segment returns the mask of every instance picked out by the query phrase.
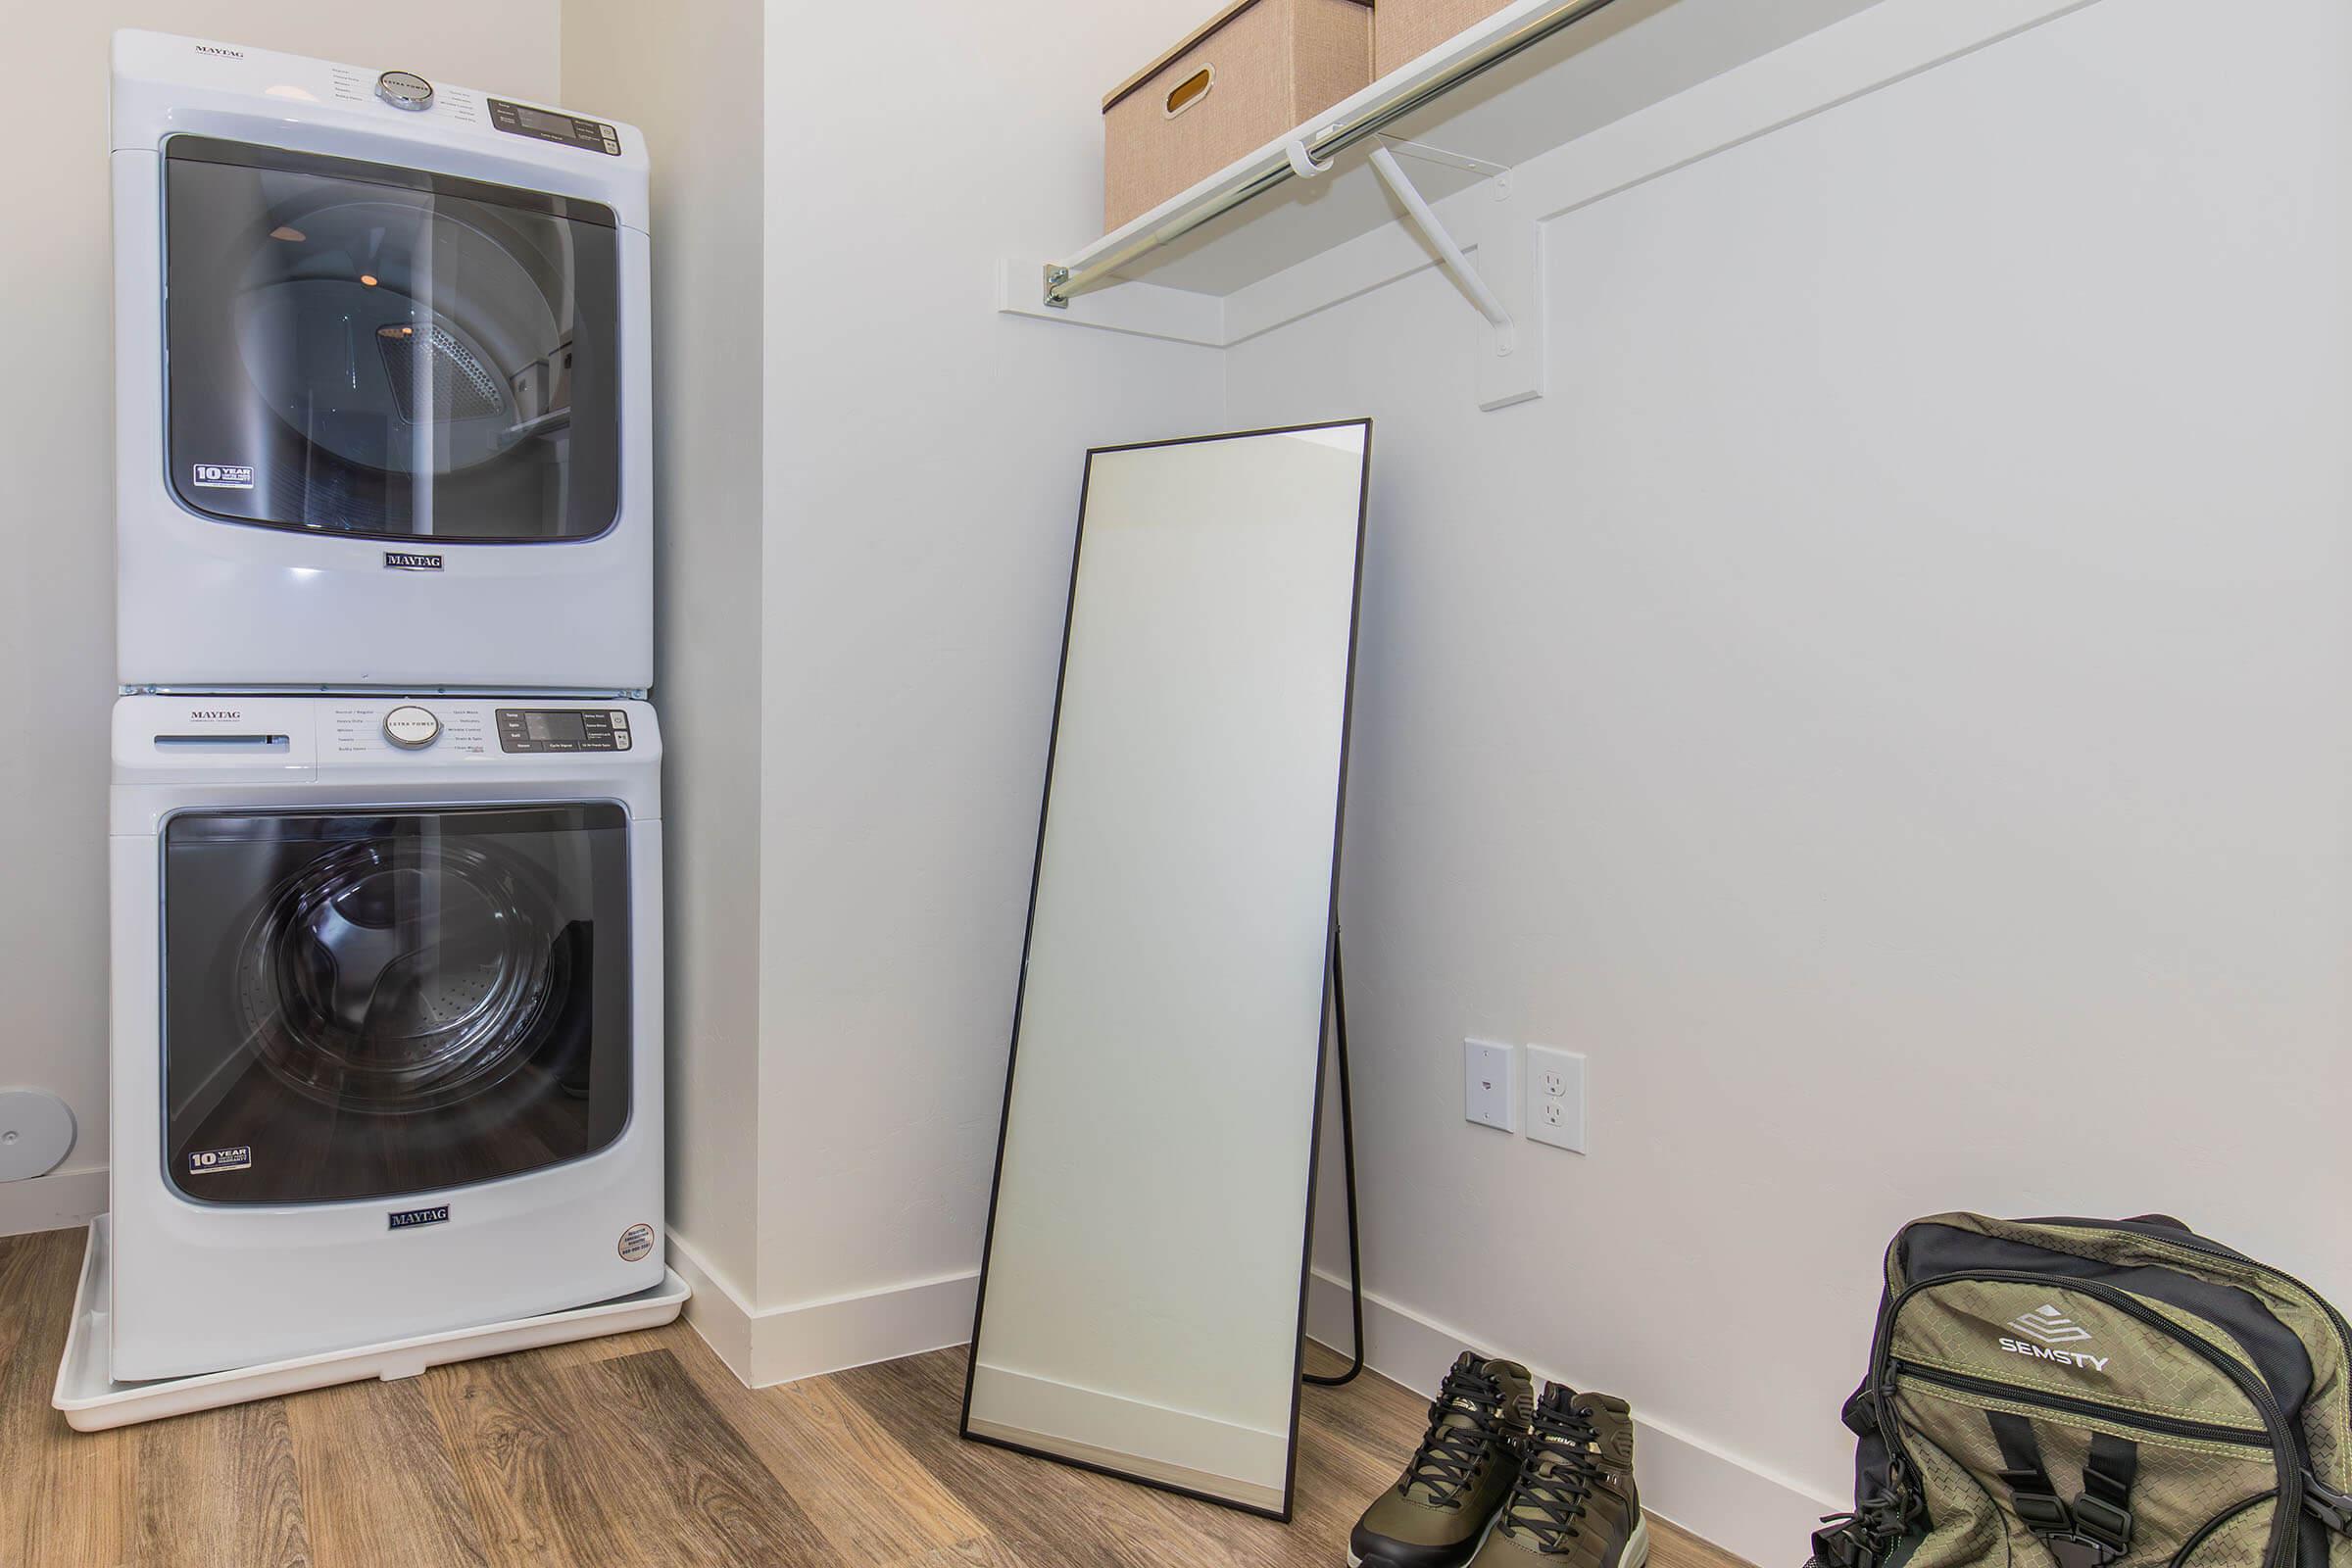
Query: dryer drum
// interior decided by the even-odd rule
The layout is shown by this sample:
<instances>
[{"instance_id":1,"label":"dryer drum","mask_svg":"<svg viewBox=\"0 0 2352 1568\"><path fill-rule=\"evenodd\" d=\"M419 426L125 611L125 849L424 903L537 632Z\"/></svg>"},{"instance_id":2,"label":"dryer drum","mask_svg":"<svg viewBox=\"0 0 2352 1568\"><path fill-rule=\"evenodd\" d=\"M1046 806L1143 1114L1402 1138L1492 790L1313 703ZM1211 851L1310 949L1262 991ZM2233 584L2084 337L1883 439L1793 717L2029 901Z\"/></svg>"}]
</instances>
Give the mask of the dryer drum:
<instances>
[{"instance_id":1,"label":"dryer drum","mask_svg":"<svg viewBox=\"0 0 2352 1568\"><path fill-rule=\"evenodd\" d=\"M286 220L251 245L232 312L236 346L250 385L307 447L319 447L369 471L449 475L498 460L542 428L532 421L553 411L527 404L522 395L570 336L564 322L571 306L566 277L545 253L564 254L566 234L551 220L501 223L486 210L470 221L449 208L408 196L377 195L299 207L282 204L266 215ZM280 232L302 234L299 244L274 238ZM416 427L431 427L420 448Z\"/></svg>"},{"instance_id":2,"label":"dryer drum","mask_svg":"<svg viewBox=\"0 0 2352 1568\"><path fill-rule=\"evenodd\" d=\"M533 913L546 906L525 869L501 854L470 844L385 840L344 845L315 858L265 896L241 945L239 1002L253 1052L276 1078L303 1096L346 1109L388 1115L439 1108L480 1095L511 1077L535 1054L571 982L569 948Z\"/></svg>"},{"instance_id":3,"label":"dryer drum","mask_svg":"<svg viewBox=\"0 0 2352 1568\"><path fill-rule=\"evenodd\" d=\"M619 515L620 239L611 209L597 203L392 166L175 134L166 150L165 280L167 471L180 504L199 515L269 526L383 537L528 544L601 535Z\"/></svg>"}]
</instances>

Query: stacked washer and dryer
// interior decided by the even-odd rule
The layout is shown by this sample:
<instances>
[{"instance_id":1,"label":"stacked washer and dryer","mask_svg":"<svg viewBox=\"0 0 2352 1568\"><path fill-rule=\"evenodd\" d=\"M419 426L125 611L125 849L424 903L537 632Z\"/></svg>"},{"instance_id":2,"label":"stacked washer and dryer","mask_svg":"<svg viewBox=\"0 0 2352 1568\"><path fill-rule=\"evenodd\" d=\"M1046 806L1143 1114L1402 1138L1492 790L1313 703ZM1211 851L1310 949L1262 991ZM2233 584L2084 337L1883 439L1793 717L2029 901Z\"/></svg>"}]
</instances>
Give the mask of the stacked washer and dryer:
<instances>
[{"instance_id":1,"label":"stacked washer and dryer","mask_svg":"<svg viewBox=\"0 0 2352 1568\"><path fill-rule=\"evenodd\" d=\"M660 734L652 708L649 270L646 150L635 129L416 77L150 32L116 37L111 128L116 265L120 697L112 723L113 1158L108 1332L113 1382L183 1378L513 1321L642 1293L662 1285Z\"/></svg>"}]
</instances>

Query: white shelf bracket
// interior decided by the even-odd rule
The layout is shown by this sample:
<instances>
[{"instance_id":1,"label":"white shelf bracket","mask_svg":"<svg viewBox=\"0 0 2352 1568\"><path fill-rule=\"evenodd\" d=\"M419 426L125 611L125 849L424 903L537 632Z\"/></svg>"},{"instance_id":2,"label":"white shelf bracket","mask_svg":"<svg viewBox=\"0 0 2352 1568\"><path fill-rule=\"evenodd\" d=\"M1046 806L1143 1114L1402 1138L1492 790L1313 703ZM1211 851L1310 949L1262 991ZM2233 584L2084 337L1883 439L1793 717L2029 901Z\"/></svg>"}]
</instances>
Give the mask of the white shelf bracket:
<instances>
[{"instance_id":1,"label":"white shelf bracket","mask_svg":"<svg viewBox=\"0 0 2352 1568\"><path fill-rule=\"evenodd\" d=\"M1408 219L1439 255L1440 262L1490 323L1508 339L1513 325L1511 314L1487 283L1398 164L1391 147L1383 144L1371 153L1371 165L1403 206Z\"/></svg>"},{"instance_id":2,"label":"white shelf bracket","mask_svg":"<svg viewBox=\"0 0 2352 1568\"><path fill-rule=\"evenodd\" d=\"M1441 265L1482 316L1478 360L1478 395L1481 409L1490 411L1544 396L1545 349L1541 282L1541 225L1530 216L1507 168L1441 149L1385 137L1370 155L1373 169L1405 210L1408 220L1436 252ZM1479 255L1475 266L1396 160L1397 154L1488 175L1479 205L1480 232L1472 239Z\"/></svg>"}]
</instances>

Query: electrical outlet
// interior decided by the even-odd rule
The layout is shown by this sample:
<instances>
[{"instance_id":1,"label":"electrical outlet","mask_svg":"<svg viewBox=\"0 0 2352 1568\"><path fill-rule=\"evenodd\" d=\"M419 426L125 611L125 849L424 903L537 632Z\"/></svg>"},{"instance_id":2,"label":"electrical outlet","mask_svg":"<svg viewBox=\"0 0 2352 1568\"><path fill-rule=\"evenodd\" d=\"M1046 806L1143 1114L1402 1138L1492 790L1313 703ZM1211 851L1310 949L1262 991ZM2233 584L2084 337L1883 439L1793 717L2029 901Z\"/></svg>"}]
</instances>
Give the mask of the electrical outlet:
<instances>
[{"instance_id":1,"label":"electrical outlet","mask_svg":"<svg viewBox=\"0 0 2352 1568\"><path fill-rule=\"evenodd\" d=\"M1581 1153L1587 1152L1586 1102L1586 1058L1583 1054L1530 1044L1527 1074L1528 1133L1529 1139Z\"/></svg>"},{"instance_id":2,"label":"electrical outlet","mask_svg":"<svg viewBox=\"0 0 2352 1568\"><path fill-rule=\"evenodd\" d=\"M1468 1121L1509 1132L1514 1129L1514 1046L1474 1039L1463 1040L1465 1080L1464 1116Z\"/></svg>"}]
</instances>

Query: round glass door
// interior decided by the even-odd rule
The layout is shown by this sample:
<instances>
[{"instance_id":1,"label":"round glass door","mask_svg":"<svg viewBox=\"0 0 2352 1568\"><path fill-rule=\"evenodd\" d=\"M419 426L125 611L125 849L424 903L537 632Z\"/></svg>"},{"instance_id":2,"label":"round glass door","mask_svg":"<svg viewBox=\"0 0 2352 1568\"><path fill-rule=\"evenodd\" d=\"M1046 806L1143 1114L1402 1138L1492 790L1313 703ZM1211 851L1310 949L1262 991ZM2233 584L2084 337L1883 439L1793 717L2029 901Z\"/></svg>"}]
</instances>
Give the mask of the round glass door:
<instances>
[{"instance_id":1,"label":"round glass door","mask_svg":"<svg viewBox=\"0 0 2352 1568\"><path fill-rule=\"evenodd\" d=\"M609 1145L626 1124L630 1106L629 943L626 820L616 805L325 812L185 812L165 825L164 1052L168 1175L185 1197L210 1203L289 1203L380 1197L466 1185L582 1158Z\"/></svg>"},{"instance_id":2,"label":"round glass door","mask_svg":"<svg viewBox=\"0 0 2352 1568\"><path fill-rule=\"evenodd\" d=\"M393 839L343 846L322 855L286 879L265 903L245 940L241 1010L259 1057L281 1082L311 1098L363 1111L396 1113L430 1110L492 1088L522 1064L546 1015L564 1009L571 977L567 945L551 942L542 912L550 903L521 863L475 846Z\"/></svg>"},{"instance_id":3,"label":"round glass door","mask_svg":"<svg viewBox=\"0 0 2352 1568\"><path fill-rule=\"evenodd\" d=\"M179 135L165 145L170 479L183 505L231 521L393 539L427 537L479 542L554 542L602 534L615 518L618 498L617 232L611 211L599 205L404 169Z\"/></svg>"}]
</instances>

